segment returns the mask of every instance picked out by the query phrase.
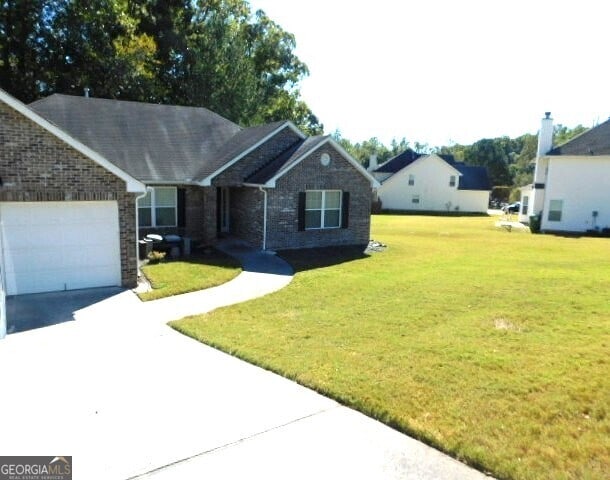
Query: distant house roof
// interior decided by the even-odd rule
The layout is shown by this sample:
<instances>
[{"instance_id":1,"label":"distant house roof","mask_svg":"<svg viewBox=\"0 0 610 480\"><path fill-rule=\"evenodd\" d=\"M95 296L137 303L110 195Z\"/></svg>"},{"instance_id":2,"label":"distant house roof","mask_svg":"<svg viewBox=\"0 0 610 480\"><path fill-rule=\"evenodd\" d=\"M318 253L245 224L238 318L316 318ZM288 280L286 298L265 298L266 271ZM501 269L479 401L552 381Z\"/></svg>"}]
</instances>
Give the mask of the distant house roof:
<instances>
[{"instance_id":1,"label":"distant house roof","mask_svg":"<svg viewBox=\"0 0 610 480\"><path fill-rule=\"evenodd\" d=\"M458 186L458 190L491 190L491 186L488 175L487 168L480 166L470 166L460 162L453 162L452 164L461 174Z\"/></svg>"},{"instance_id":2,"label":"distant house roof","mask_svg":"<svg viewBox=\"0 0 610 480\"><path fill-rule=\"evenodd\" d=\"M455 161L454 156L449 154L435 154L461 173L458 189L463 190L491 190L487 169L480 166L470 166L463 163ZM405 150L405 151L389 160L376 169L375 172L394 174L405 168L424 155L417 153L410 149Z\"/></svg>"},{"instance_id":3,"label":"distant house roof","mask_svg":"<svg viewBox=\"0 0 610 480\"><path fill-rule=\"evenodd\" d=\"M240 126L202 107L185 107L54 94L29 105L31 109L139 180L150 183L157 181L184 182L194 178L205 165L217 163L218 152L226 148L227 141L242 131Z\"/></svg>"},{"instance_id":4,"label":"distant house roof","mask_svg":"<svg viewBox=\"0 0 610 480\"><path fill-rule=\"evenodd\" d=\"M390 159L378 167L374 172L383 173L395 173L409 165L422 156L422 154L417 153L410 149L406 149L405 151L394 157Z\"/></svg>"},{"instance_id":5,"label":"distant house roof","mask_svg":"<svg viewBox=\"0 0 610 480\"><path fill-rule=\"evenodd\" d=\"M610 155L610 119L605 122L580 134L564 144L556 147L551 150L547 155L572 155L583 156L606 155Z\"/></svg>"}]
</instances>

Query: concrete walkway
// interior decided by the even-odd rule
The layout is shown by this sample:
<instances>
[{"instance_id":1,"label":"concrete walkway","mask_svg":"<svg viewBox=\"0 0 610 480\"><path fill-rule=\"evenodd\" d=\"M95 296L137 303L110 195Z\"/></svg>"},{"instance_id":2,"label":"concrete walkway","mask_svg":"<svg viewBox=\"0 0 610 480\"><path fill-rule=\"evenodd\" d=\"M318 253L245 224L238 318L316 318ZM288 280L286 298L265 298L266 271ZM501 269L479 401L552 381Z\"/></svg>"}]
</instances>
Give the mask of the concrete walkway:
<instances>
[{"instance_id":1,"label":"concrete walkway","mask_svg":"<svg viewBox=\"0 0 610 480\"><path fill-rule=\"evenodd\" d=\"M0 380L3 388L0 398L0 452L4 455L73 455L74 479L104 479L251 478L482 479L486 476L408 437L293 382L201 344L170 329L164 322L275 291L291 281L290 268L277 258L228 241L223 247L244 261L244 272L227 284L209 290L142 304L129 290L75 312L76 321L7 336L0 344Z\"/></svg>"}]
</instances>

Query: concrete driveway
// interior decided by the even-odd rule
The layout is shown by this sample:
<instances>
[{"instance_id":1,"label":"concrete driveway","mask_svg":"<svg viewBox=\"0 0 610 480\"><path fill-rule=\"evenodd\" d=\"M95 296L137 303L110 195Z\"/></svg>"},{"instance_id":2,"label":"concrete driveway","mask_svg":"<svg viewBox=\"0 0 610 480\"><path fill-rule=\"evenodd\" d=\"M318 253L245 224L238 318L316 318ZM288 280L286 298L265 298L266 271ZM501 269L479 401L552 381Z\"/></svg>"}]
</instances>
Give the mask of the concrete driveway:
<instances>
[{"instance_id":1,"label":"concrete driveway","mask_svg":"<svg viewBox=\"0 0 610 480\"><path fill-rule=\"evenodd\" d=\"M105 299L112 297L124 290L116 287L100 288L26 295L11 296L6 298L7 326L7 333L11 334L62 323L73 320L76 312L86 307L100 302Z\"/></svg>"},{"instance_id":2,"label":"concrete driveway","mask_svg":"<svg viewBox=\"0 0 610 480\"><path fill-rule=\"evenodd\" d=\"M164 302L142 304L131 291L124 291L75 312L75 321L10 335L0 343L0 356L2 392L0 399L0 451L4 455L72 455L75 479L262 478L346 478L483 479L482 474L414 440L295 383L189 339L166 326L164 322L191 310L204 310L236 295L259 295L265 288L276 289L290 281L290 276L265 272L246 272L208 296L189 294Z\"/></svg>"}]
</instances>

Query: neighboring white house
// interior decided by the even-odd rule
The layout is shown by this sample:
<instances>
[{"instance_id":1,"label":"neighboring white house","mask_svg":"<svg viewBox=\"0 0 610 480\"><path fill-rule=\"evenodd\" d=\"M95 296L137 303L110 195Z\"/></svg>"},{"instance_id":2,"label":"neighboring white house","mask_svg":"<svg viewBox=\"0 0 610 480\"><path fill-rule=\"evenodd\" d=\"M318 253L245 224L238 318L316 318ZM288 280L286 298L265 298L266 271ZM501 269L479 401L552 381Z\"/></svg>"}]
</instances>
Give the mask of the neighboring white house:
<instances>
[{"instance_id":1,"label":"neighboring white house","mask_svg":"<svg viewBox=\"0 0 610 480\"><path fill-rule=\"evenodd\" d=\"M585 132L562 145L552 148L553 127L549 112L547 112L541 126L533 185L520 188L522 208L519 221L527 222L529 215L541 214L541 230L574 232L597 231L610 228L610 120L603 123Z\"/></svg>"},{"instance_id":2,"label":"neighboring white house","mask_svg":"<svg viewBox=\"0 0 610 480\"><path fill-rule=\"evenodd\" d=\"M384 210L451 211L485 213L488 207L490 191L490 186L486 168L470 166L455 161L452 156L435 154L423 155L409 149L376 168L374 158L369 168L382 185L377 189L377 195L381 202Z\"/></svg>"}]
</instances>

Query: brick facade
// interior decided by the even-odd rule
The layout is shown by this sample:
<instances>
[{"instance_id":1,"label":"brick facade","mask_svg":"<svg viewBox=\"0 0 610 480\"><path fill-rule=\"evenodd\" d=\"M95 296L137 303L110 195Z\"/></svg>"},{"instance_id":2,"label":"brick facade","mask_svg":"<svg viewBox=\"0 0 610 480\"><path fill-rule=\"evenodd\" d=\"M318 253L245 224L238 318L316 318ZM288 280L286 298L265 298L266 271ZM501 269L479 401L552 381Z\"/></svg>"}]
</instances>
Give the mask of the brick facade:
<instances>
[{"instance_id":1,"label":"brick facade","mask_svg":"<svg viewBox=\"0 0 610 480\"><path fill-rule=\"evenodd\" d=\"M125 182L74 149L44 129L15 111L4 103L0 103L0 175L2 182L0 189L0 201L23 202L68 201L117 201L119 213L121 269L122 284L126 287L134 287L137 281L137 266L135 208L136 194L127 193Z\"/></svg>"},{"instance_id":2,"label":"brick facade","mask_svg":"<svg viewBox=\"0 0 610 480\"><path fill-rule=\"evenodd\" d=\"M267 248L273 250L297 248L308 248L339 245L365 245L369 242L370 228L371 187L369 181L346 160L331 146L326 144L304 159L295 167L278 180L275 188L268 188L267 213ZM298 218L298 194L307 190L331 190L349 191L350 195L348 224L347 228L299 231ZM258 247L262 247L264 198L263 193L254 188L231 189L231 232ZM322 166L319 160L322 153L329 153L332 162L327 166Z\"/></svg>"},{"instance_id":3,"label":"brick facade","mask_svg":"<svg viewBox=\"0 0 610 480\"><path fill-rule=\"evenodd\" d=\"M230 193L231 212L230 215L230 230L232 234L245 240L254 246L262 248L263 238L263 194L260 190L250 187L243 187L239 188L231 188Z\"/></svg>"}]
</instances>

